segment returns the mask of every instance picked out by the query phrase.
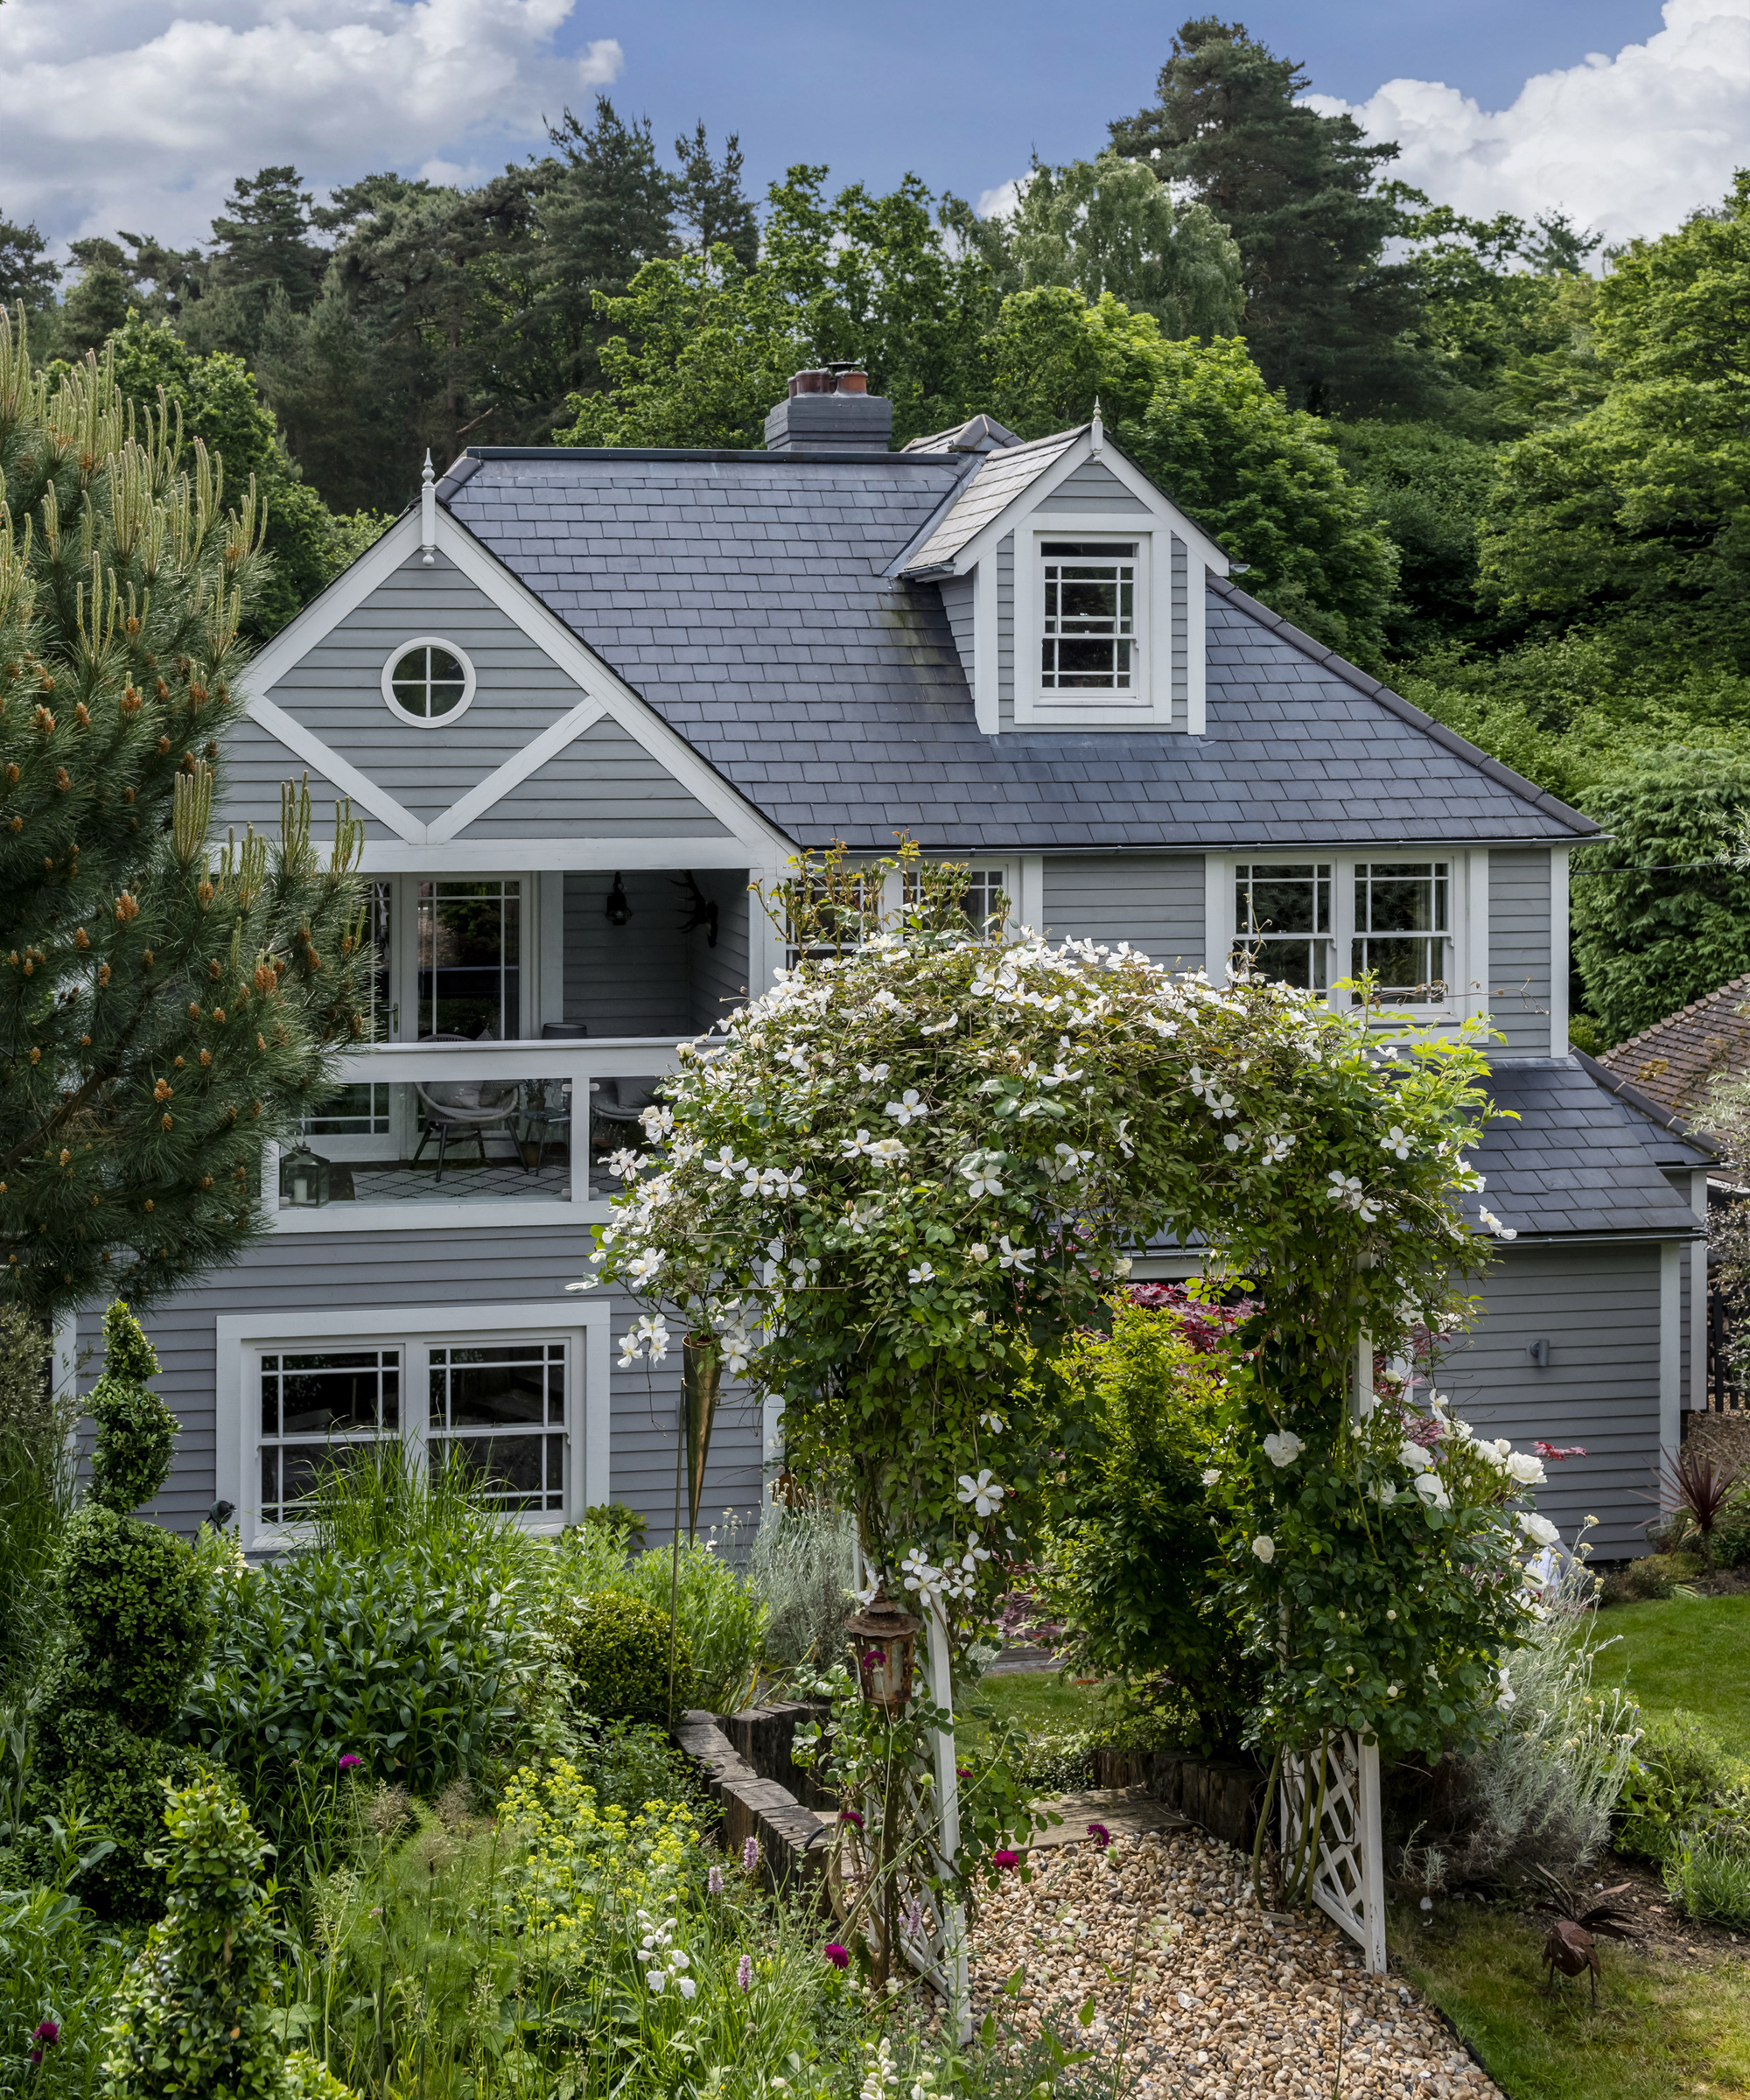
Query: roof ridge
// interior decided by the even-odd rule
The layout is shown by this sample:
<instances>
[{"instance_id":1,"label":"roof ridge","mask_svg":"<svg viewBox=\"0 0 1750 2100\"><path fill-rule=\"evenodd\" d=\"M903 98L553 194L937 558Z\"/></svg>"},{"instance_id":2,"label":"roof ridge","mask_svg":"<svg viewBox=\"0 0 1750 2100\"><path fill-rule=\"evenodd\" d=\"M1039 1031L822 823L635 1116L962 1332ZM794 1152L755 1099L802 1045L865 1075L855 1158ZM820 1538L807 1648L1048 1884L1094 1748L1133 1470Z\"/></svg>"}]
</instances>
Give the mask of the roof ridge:
<instances>
[{"instance_id":1,"label":"roof ridge","mask_svg":"<svg viewBox=\"0 0 1750 2100\"><path fill-rule=\"evenodd\" d=\"M1283 639L1344 681L1465 760L1497 783L1578 833L1601 836L1601 826L1497 760L1298 628L1225 578L1206 569L1208 585L1269 626Z\"/></svg>"},{"instance_id":2,"label":"roof ridge","mask_svg":"<svg viewBox=\"0 0 1750 2100\"><path fill-rule=\"evenodd\" d=\"M1750 971L1725 983L1648 1026L1604 1054L1600 1063L1623 1054L1650 1036L1721 998L1738 987L1750 986Z\"/></svg>"}]
</instances>

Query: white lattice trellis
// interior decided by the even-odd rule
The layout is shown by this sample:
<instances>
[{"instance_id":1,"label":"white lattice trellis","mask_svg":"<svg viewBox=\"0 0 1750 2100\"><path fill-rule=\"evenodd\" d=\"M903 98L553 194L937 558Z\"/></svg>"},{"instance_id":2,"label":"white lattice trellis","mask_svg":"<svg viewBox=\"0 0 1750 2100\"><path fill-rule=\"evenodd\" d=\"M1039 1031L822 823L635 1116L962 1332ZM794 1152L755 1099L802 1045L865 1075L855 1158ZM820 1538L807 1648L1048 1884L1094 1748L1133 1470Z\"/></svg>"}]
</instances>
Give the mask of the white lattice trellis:
<instances>
[{"instance_id":1,"label":"white lattice trellis","mask_svg":"<svg viewBox=\"0 0 1750 2100\"><path fill-rule=\"evenodd\" d=\"M1318 1856L1311 1892L1315 1901L1362 1948L1368 1970L1377 1974L1386 1970L1385 1917L1378 1746L1362 1746L1353 1734L1345 1733L1334 1740L1323 1760L1323 1802L1316 1838ZM1320 1758L1285 1756L1280 1788L1282 1843L1284 1863L1291 1867L1299 1855L1308 1819L1320 1794Z\"/></svg>"}]
</instances>

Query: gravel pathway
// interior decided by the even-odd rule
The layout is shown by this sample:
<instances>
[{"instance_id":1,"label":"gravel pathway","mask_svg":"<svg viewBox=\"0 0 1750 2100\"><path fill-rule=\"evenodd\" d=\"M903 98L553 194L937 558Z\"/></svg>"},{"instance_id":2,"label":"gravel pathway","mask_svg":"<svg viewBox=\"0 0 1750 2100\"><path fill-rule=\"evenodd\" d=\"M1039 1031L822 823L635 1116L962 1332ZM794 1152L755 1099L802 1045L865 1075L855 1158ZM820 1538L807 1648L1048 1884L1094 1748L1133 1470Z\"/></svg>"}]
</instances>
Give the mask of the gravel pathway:
<instances>
[{"instance_id":1,"label":"gravel pathway","mask_svg":"<svg viewBox=\"0 0 1750 2100\"><path fill-rule=\"evenodd\" d=\"M1123 2052L1126 2090L1142 2100L1257 2100L1281 2096L1316 2096L1318 2100L1502 2100L1500 2090L1471 2061L1432 2008L1398 1978L1366 1976L1349 1942L1320 1913L1309 1921L1260 1912L1250 1893L1247 1859L1200 1830L1120 1836L1103 1852L1088 1841L1034 1854L1031 1885L1014 1876L983 1903L974 1936L974 2016L993 2010L1011 2028L1030 2032L1047 2014L1060 2034L1081 2036L1106 2060ZM1096 2016L1085 2028L1074 2016L1091 1997ZM1024 1974L1018 1997L1003 1991L1018 1969ZM1335 2049L1339 2025L1343 2033L1340 2080Z\"/></svg>"}]
</instances>

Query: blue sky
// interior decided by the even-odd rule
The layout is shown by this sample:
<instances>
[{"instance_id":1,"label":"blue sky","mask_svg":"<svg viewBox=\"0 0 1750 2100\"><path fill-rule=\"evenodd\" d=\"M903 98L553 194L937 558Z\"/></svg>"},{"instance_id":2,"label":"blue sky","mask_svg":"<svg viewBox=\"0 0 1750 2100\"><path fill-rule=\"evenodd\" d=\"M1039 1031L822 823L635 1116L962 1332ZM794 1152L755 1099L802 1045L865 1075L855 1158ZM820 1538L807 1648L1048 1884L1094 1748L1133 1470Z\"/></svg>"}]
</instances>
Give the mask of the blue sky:
<instances>
[{"instance_id":1,"label":"blue sky","mask_svg":"<svg viewBox=\"0 0 1750 2100\"><path fill-rule=\"evenodd\" d=\"M0 6L0 79L7 82L7 121L0 130L0 215L34 221L57 241L124 228L184 244L203 238L234 176L290 162L319 191L386 167L466 183L542 144L541 120L606 88L624 111L649 115L662 148L703 116L714 137L738 130L755 192L793 161L827 162L835 178L886 188L908 170L976 201L1025 172L1032 152L1052 162L1097 152L1110 119L1145 104L1182 11L1124 0L1077 11L1055 0L5 0ZM1403 144L1399 172L1438 198L1480 214L1564 208L1616 239L1662 231L1723 192L1734 167L1750 164L1750 0L1470 0L1406 6L1381 0L1328 0L1318 9L1272 0L1236 12L1270 46L1304 62L1320 108L1351 108L1369 135Z\"/></svg>"},{"instance_id":2,"label":"blue sky","mask_svg":"<svg viewBox=\"0 0 1750 2100\"><path fill-rule=\"evenodd\" d=\"M1094 10L1067 10L1056 0L899 0L863 7L774 0L757 7L706 4L708 0L644 0L635 13L611 24L626 60L612 94L623 112L649 113L660 140L703 116L712 134L738 128L751 173L760 186L794 160L827 161L836 175L887 187L908 170L971 198L1024 169L1032 150L1051 162L1090 155L1105 142L1108 121L1148 103L1175 27L1194 10L1112 0ZM1278 4L1218 9L1278 52L1302 60L1315 92L1359 103L1395 75L1444 83L1492 110L1511 104L1529 74L1578 65L1591 51L1612 52L1660 28L1657 0L1475 0L1405 6L1383 0L1333 0L1319 8ZM575 49L611 26L592 18L569 29L561 42Z\"/></svg>"}]
</instances>

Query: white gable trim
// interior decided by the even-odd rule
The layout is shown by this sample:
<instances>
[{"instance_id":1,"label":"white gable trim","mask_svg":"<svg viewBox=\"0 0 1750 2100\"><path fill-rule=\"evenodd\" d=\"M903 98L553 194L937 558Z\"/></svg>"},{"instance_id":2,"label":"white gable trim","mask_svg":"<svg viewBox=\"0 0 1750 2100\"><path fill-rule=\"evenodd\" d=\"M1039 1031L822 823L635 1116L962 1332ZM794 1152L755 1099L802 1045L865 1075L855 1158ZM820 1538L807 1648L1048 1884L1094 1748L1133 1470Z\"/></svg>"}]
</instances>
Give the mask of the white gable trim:
<instances>
[{"instance_id":1,"label":"white gable trim","mask_svg":"<svg viewBox=\"0 0 1750 2100\"><path fill-rule=\"evenodd\" d=\"M359 808L368 812L410 844L424 844L428 836L426 824L406 810L395 798L290 715L270 701L259 698L248 701L246 713L261 729L318 772L329 783L348 795Z\"/></svg>"},{"instance_id":2,"label":"white gable trim","mask_svg":"<svg viewBox=\"0 0 1750 2100\"><path fill-rule=\"evenodd\" d=\"M601 718L606 710L600 701L592 697L581 702L524 746L456 802L449 810L425 828L431 844L447 843Z\"/></svg>"},{"instance_id":3,"label":"white gable trim","mask_svg":"<svg viewBox=\"0 0 1750 2100\"><path fill-rule=\"evenodd\" d=\"M399 570L420 545L416 513L403 515L278 633L245 668L241 677L249 691L264 696L321 640Z\"/></svg>"}]
</instances>

